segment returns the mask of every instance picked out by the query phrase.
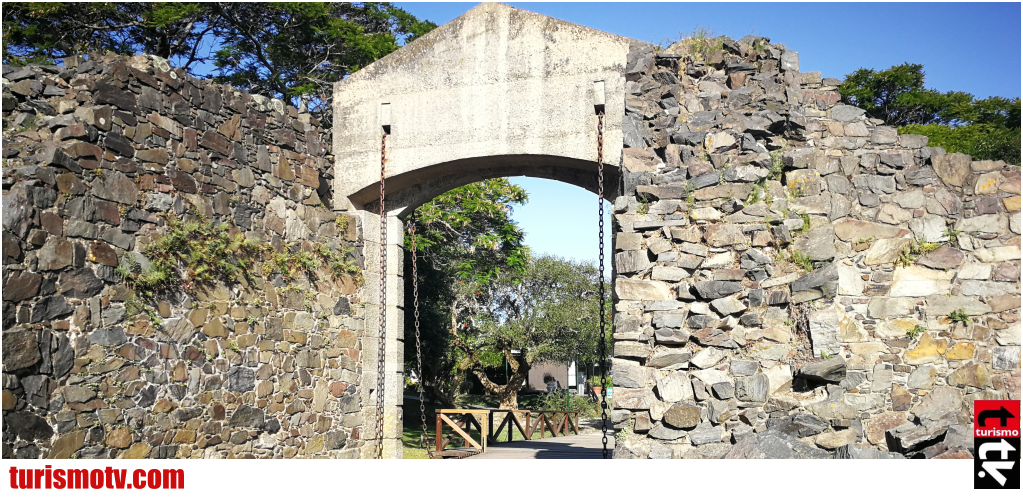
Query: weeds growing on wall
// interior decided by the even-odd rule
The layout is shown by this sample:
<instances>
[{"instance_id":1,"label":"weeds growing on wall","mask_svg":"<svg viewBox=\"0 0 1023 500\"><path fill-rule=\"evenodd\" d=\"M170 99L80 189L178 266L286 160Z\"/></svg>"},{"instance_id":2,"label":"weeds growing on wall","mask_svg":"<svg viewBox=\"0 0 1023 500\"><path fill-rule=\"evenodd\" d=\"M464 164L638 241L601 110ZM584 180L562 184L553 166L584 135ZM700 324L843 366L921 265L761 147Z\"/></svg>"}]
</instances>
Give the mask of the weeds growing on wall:
<instances>
[{"instance_id":1,"label":"weeds growing on wall","mask_svg":"<svg viewBox=\"0 0 1023 500\"><path fill-rule=\"evenodd\" d=\"M136 262L129 254L116 269L116 273L125 280L137 294L149 298L179 287L186 291L218 282L232 282L248 275L263 248L258 240L244 238L243 234L230 235L227 224L217 224L201 216L196 221L184 222L174 219L168 219L165 234L155 239L143 252L148 261L145 265Z\"/></svg>"},{"instance_id":2,"label":"weeds growing on wall","mask_svg":"<svg viewBox=\"0 0 1023 500\"><path fill-rule=\"evenodd\" d=\"M968 315L965 310L965 308L960 308L947 314L947 318L953 323L959 323L966 324L971 322Z\"/></svg>"},{"instance_id":3,"label":"weeds growing on wall","mask_svg":"<svg viewBox=\"0 0 1023 500\"><path fill-rule=\"evenodd\" d=\"M768 176L760 179L755 183L753 185L753 189L748 199L748 205L754 204L762 200L768 201L767 190L767 183L769 179Z\"/></svg>"},{"instance_id":4,"label":"weeds growing on wall","mask_svg":"<svg viewBox=\"0 0 1023 500\"><path fill-rule=\"evenodd\" d=\"M813 271L815 267L813 262L809 255L803 253L797 250L792 250L790 254L790 261L795 265L808 273Z\"/></svg>"},{"instance_id":5,"label":"weeds growing on wall","mask_svg":"<svg viewBox=\"0 0 1023 500\"><path fill-rule=\"evenodd\" d=\"M770 153L771 161L770 177L774 180L780 181L782 177L784 166L783 161L781 157L781 153L777 151Z\"/></svg>"},{"instance_id":6,"label":"weeds growing on wall","mask_svg":"<svg viewBox=\"0 0 1023 500\"><path fill-rule=\"evenodd\" d=\"M245 238L244 234L231 234L229 224L218 224L200 215L196 220L187 222L168 218L165 233L155 239L142 252L147 261L139 262L128 252L115 271L135 293L139 298L149 300L178 288L187 292L221 283L230 283L251 279L253 271L260 270L265 278L279 273L287 283L303 274L312 282L317 279L317 271L324 267L332 278L352 277L359 286L363 283L362 271L348 255L349 248L333 249L321 243L315 243L312 251L298 250L299 243L286 244L283 251L277 251L270 245L251 238Z\"/></svg>"},{"instance_id":7,"label":"weeds growing on wall","mask_svg":"<svg viewBox=\"0 0 1023 500\"><path fill-rule=\"evenodd\" d=\"M926 332L926 328L924 326L917 324L912 328L906 331L909 338L914 340L918 338L922 333Z\"/></svg>"},{"instance_id":8,"label":"weeds growing on wall","mask_svg":"<svg viewBox=\"0 0 1023 500\"><path fill-rule=\"evenodd\" d=\"M899 266L907 267L924 255L941 247L941 243L922 242L915 239L896 257L895 264Z\"/></svg>"},{"instance_id":9,"label":"weeds growing on wall","mask_svg":"<svg viewBox=\"0 0 1023 500\"><path fill-rule=\"evenodd\" d=\"M724 49L723 43L724 39L715 35L709 28L696 26L693 31L686 33L680 33L681 40L674 45L678 47L684 48L694 62L706 62L714 52Z\"/></svg>"}]
</instances>

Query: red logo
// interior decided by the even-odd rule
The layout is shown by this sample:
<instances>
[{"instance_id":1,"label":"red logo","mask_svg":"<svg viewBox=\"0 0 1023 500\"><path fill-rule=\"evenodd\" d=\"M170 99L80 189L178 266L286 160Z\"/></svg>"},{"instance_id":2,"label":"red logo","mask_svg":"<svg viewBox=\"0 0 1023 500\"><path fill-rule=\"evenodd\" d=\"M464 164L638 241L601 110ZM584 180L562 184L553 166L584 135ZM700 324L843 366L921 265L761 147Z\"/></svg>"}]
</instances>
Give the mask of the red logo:
<instances>
[{"instance_id":1,"label":"red logo","mask_svg":"<svg viewBox=\"0 0 1023 500\"><path fill-rule=\"evenodd\" d=\"M997 401L977 400L975 403L974 438L1011 437L1020 438L1020 401L1004 400Z\"/></svg>"},{"instance_id":2,"label":"red logo","mask_svg":"<svg viewBox=\"0 0 1023 500\"><path fill-rule=\"evenodd\" d=\"M1020 400L1005 400L999 401L977 400L974 404L974 489L1020 489Z\"/></svg>"}]
</instances>

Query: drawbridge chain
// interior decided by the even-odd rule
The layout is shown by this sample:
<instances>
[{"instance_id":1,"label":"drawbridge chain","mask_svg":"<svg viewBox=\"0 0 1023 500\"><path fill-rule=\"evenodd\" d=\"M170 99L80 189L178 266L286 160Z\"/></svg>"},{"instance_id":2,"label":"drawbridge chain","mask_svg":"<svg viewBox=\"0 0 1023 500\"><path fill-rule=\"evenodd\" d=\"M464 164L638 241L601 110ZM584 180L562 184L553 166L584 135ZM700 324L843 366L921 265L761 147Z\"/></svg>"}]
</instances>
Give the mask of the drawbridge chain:
<instances>
[{"instance_id":1,"label":"drawbridge chain","mask_svg":"<svg viewBox=\"0 0 1023 500\"><path fill-rule=\"evenodd\" d=\"M387 216L385 208L385 185L386 145L388 134L385 130L382 136L381 143L380 178L380 260L379 329L377 367L376 405L375 434L375 458L382 458L383 448L384 407L385 403L384 395L385 363L386 305L386 269L387 247Z\"/></svg>"},{"instance_id":2,"label":"drawbridge chain","mask_svg":"<svg viewBox=\"0 0 1023 500\"><path fill-rule=\"evenodd\" d=\"M421 445L429 451L428 430L425 413L424 392L424 386L425 382L422 361L419 310L419 304L417 254L417 243L415 222L409 224L408 232L410 236L410 241L412 264L413 302L413 307L416 347L416 354L419 384L419 402L422 428Z\"/></svg>"},{"instance_id":3,"label":"drawbridge chain","mask_svg":"<svg viewBox=\"0 0 1023 500\"><path fill-rule=\"evenodd\" d=\"M604 148L603 128L604 124L604 112L602 108L598 113L598 154L597 158L598 174L598 195L599 257L598 261L599 301L599 315L600 343L599 352L601 372L601 410L603 458L608 459L607 419L608 421L607 384L605 313L604 257L604 206L603 202L604 184L603 164Z\"/></svg>"}]
</instances>

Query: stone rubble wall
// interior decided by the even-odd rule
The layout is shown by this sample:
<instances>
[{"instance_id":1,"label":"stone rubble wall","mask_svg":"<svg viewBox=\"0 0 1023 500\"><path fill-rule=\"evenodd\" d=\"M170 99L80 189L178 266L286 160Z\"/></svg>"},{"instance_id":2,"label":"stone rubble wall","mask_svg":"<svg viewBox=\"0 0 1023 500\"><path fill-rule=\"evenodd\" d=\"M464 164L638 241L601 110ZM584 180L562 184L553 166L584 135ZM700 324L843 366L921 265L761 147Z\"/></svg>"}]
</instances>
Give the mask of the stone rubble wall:
<instances>
[{"instance_id":1,"label":"stone rubble wall","mask_svg":"<svg viewBox=\"0 0 1023 500\"><path fill-rule=\"evenodd\" d=\"M928 147L925 136L904 135L840 101L836 80L800 70L797 52L753 36L726 42L701 63L676 46L658 53L653 46L636 44L630 50L624 130L624 195L615 201L614 422L620 433L615 458L899 458L903 457L968 458L972 452L972 400L1020 398L1020 168ZM940 248L899 261L917 240ZM951 322L949 315L962 309L969 322ZM796 250L812 273L793 263Z\"/></svg>"},{"instance_id":2,"label":"stone rubble wall","mask_svg":"<svg viewBox=\"0 0 1023 500\"><path fill-rule=\"evenodd\" d=\"M326 272L285 284L280 275L255 272L252 280L172 293L151 304L155 319L131 306L132 292L114 270L129 254L144 264L143 250L164 232L168 215L187 221L202 217L229 224L229 231L270 244L278 253L289 246L311 252L318 243L338 252L348 247L361 267L363 244L359 222L330 210L331 134L313 118L284 103L194 78L158 59L93 55L69 59L66 66L3 67L3 458L204 458L357 457L362 443L360 330L364 313L356 277L333 278Z\"/></svg>"}]
</instances>

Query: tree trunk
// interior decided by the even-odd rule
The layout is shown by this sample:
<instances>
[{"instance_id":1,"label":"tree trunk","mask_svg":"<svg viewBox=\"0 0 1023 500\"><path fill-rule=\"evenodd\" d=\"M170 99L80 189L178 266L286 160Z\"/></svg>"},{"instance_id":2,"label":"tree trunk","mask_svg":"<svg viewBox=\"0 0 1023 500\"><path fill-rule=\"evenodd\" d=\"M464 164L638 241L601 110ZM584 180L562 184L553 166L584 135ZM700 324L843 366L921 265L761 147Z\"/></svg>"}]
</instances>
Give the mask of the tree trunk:
<instances>
[{"instance_id":1,"label":"tree trunk","mask_svg":"<svg viewBox=\"0 0 1023 500\"><path fill-rule=\"evenodd\" d=\"M509 390L510 383L509 385L505 386L505 390L502 392L500 401L499 406L500 409L518 409L517 402L517 390Z\"/></svg>"},{"instance_id":2,"label":"tree trunk","mask_svg":"<svg viewBox=\"0 0 1023 500\"><path fill-rule=\"evenodd\" d=\"M481 382L481 383L488 392L499 397L499 409L518 409L517 402L517 395L529 371L529 363L524 360L521 361L515 360L509 349L504 352L506 360L507 360L514 373L506 385L497 384L490 380L483 370L474 366L473 372Z\"/></svg>"}]
</instances>

